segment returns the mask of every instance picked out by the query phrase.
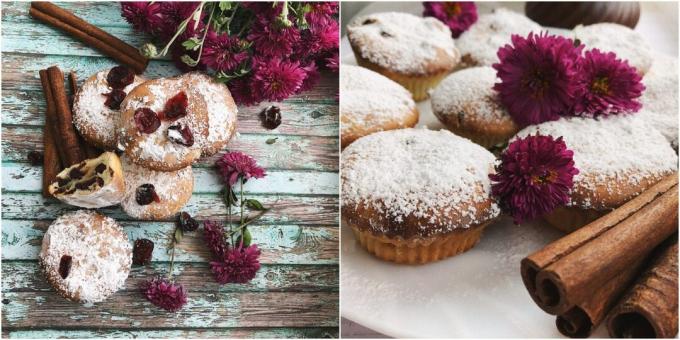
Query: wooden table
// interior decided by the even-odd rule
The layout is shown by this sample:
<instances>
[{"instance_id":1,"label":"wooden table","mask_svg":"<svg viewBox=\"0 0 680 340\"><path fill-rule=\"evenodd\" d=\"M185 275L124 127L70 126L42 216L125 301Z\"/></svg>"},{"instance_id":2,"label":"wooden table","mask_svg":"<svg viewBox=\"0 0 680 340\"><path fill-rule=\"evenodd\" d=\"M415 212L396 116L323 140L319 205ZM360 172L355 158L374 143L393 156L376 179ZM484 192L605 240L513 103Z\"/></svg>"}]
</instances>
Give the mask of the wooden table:
<instances>
[{"instance_id":1,"label":"wooden table","mask_svg":"<svg viewBox=\"0 0 680 340\"><path fill-rule=\"evenodd\" d=\"M239 136L230 142L228 149L243 151L255 157L268 173L266 179L249 181L245 193L276 209L250 227L255 242L262 248L262 267L253 281L245 285L230 284L222 286L215 283L207 263L210 257L202 242L202 229L184 237L176 255L175 276L189 290L189 303L178 313L168 313L147 302L137 290L138 283L168 269L167 239L175 224L171 221L144 222L131 219L118 207L98 209L103 213L116 219L123 225L130 239L149 238L156 244L153 264L146 267L133 266L125 288L102 302L89 307L67 301L56 294L38 269L37 258L44 231L57 216L77 208L41 196L41 168L27 164L27 152L41 151L45 104L37 71L55 64L65 71L74 70L81 80L95 72L115 65L113 61L69 37L28 17L28 3L2 3L2 337L11 337L315 337L338 336L338 107L335 97L338 90L338 75L324 74L319 85L312 90L280 103L284 123L274 131L264 130L256 115L267 103L254 107L239 107L238 124ZM185 210L201 219L225 219L226 208L219 194L222 186L213 166L216 156L194 164L195 184L194 193ZM134 46L140 46L149 39L135 32L121 17L118 3L93 2L59 4ZM144 76L151 78L178 74L172 61L151 61ZM276 137L273 145L265 142Z\"/></svg>"}]
</instances>

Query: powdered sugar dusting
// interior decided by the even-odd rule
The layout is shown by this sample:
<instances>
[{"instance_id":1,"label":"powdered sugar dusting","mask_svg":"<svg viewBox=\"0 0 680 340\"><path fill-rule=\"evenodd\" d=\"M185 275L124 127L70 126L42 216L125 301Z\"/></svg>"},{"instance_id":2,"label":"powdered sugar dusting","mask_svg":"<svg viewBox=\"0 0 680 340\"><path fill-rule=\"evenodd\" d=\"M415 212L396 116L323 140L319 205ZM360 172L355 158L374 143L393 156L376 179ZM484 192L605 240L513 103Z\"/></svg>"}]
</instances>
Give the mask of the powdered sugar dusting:
<instances>
[{"instance_id":1,"label":"powdered sugar dusting","mask_svg":"<svg viewBox=\"0 0 680 340\"><path fill-rule=\"evenodd\" d=\"M92 211L80 210L63 215L55 220L50 226L44 236L41 250L39 257L51 283L60 291L64 291L69 298L85 303L100 302L124 286L125 281L128 276L131 264L131 246L125 233L115 220ZM68 275L64 280L59 273L59 265L63 255L72 256L72 265Z\"/></svg>"},{"instance_id":2,"label":"powdered sugar dusting","mask_svg":"<svg viewBox=\"0 0 680 340\"><path fill-rule=\"evenodd\" d=\"M506 44L510 43L512 34L517 34L521 36L526 36L532 31L537 33L541 30L541 26L525 16L505 8L496 8L493 13L480 15L476 23L471 26L469 30L463 33L456 41L456 45L463 56L463 62L472 62L472 65L490 66L494 63L498 62L497 50Z\"/></svg>"},{"instance_id":3,"label":"powdered sugar dusting","mask_svg":"<svg viewBox=\"0 0 680 340\"><path fill-rule=\"evenodd\" d=\"M678 114L679 110L678 103L678 62L677 58L657 53L654 58L654 62L651 68L645 75L642 81L646 88L641 98L643 108L638 114L649 123L662 133L666 138L670 142L677 148L678 142Z\"/></svg>"},{"instance_id":4,"label":"powdered sugar dusting","mask_svg":"<svg viewBox=\"0 0 680 340\"><path fill-rule=\"evenodd\" d=\"M653 61L651 48L641 34L625 26L612 23L599 23L587 26L579 25L573 29L574 36L578 39L589 49L597 48L602 51L616 53L618 58L628 61L629 65L635 67L639 73L643 74L648 71Z\"/></svg>"},{"instance_id":5,"label":"powdered sugar dusting","mask_svg":"<svg viewBox=\"0 0 680 340\"><path fill-rule=\"evenodd\" d=\"M480 119L485 122L497 122L511 119L509 115L499 102L497 92L493 90L493 86L497 79L495 70L491 67L487 66L470 68L459 71L452 74L442 81L438 87L432 92L431 100L433 111L443 115L455 115L461 112L468 113L475 113L473 119Z\"/></svg>"},{"instance_id":6,"label":"powdered sugar dusting","mask_svg":"<svg viewBox=\"0 0 680 340\"><path fill-rule=\"evenodd\" d=\"M647 124L638 114L606 116L598 119L571 117L527 127L516 135L521 137L537 133L563 138L568 148L574 151L575 166L580 172L574 178L574 185L595 191L596 185L608 184L607 190L611 193L617 193L619 183L634 185L645 179L656 178L676 170L678 157L662 135L655 129ZM571 202L586 209L592 206L592 202Z\"/></svg>"},{"instance_id":7,"label":"powdered sugar dusting","mask_svg":"<svg viewBox=\"0 0 680 340\"><path fill-rule=\"evenodd\" d=\"M489 200L490 192L490 183L488 176L495 158L492 154L482 147L445 130L437 131L422 129L401 129L379 132L359 139L345 149L342 154L342 205L366 203L399 221L409 215L419 218L437 219L432 214L432 210L440 210L446 213L453 212L460 216L470 218L473 222L468 225L451 224L437 226L445 230L468 227L472 224L480 223L497 216L499 212L497 207L494 203L487 213L477 212L469 203L481 203ZM478 216L483 214L483 221L478 220Z\"/></svg>"},{"instance_id":8,"label":"powdered sugar dusting","mask_svg":"<svg viewBox=\"0 0 680 340\"><path fill-rule=\"evenodd\" d=\"M380 74L364 68L350 65L342 65L340 81L341 100L342 134L346 134L354 126L379 126L391 122L399 122L403 116L412 112L415 108L415 104L410 93L399 84Z\"/></svg>"},{"instance_id":9,"label":"powdered sugar dusting","mask_svg":"<svg viewBox=\"0 0 680 340\"><path fill-rule=\"evenodd\" d=\"M380 66L396 71L411 74L422 74L426 72L427 64L433 62L442 53L456 62L460 56L454 44L449 28L435 18L422 18L411 14L394 12L386 12L361 16L347 26L348 36L353 45L358 47L361 56Z\"/></svg>"}]
</instances>

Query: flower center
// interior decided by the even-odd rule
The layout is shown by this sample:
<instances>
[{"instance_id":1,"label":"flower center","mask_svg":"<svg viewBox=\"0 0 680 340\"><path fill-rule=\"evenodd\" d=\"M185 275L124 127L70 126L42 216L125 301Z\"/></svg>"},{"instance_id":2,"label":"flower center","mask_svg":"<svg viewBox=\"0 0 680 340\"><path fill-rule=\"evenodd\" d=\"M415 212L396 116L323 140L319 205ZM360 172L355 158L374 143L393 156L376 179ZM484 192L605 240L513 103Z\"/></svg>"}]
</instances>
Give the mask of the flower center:
<instances>
[{"instance_id":1,"label":"flower center","mask_svg":"<svg viewBox=\"0 0 680 340\"><path fill-rule=\"evenodd\" d=\"M457 2L450 2L444 4L444 9L448 17L455 17L461 14L462 10L461 5Z\"/></svg>"},{"instance_id":2,"label":"flower center","mask_svg":"<svg viewBox=\"0 0 680 340\"><path fill-rule=\"evenodd\" d=\"M544 94L549 86L548 76L543 71L539 70L534 70L522 79L522 84L525 88L529 89L530 95L534 98L543 98Z\"/></svg>"},{"instance_id":3,"label":"flower center","mask_svg":"<svg viewBox=\"0 0 680 340\"><path fill-rule=\"evenodd\" d=\"M609 94L609 82L607 77L603 76L602 77L598 77L594 79L591 85L591 91L597 94L601 95L605 95Z\"/></svg>"},{"instance_id":4,"label":"flower center","mask_svg":"<svg viewBox=\"0 0 680 340\"><path fill-rule=\"evenodd\" d=\"M532 183L536 185L540 185L552 183L557 179L558 175L556 171L554 170L548 170L541 173L543 174L534 175L531 177Z\"/></svg>"}]
</instances>

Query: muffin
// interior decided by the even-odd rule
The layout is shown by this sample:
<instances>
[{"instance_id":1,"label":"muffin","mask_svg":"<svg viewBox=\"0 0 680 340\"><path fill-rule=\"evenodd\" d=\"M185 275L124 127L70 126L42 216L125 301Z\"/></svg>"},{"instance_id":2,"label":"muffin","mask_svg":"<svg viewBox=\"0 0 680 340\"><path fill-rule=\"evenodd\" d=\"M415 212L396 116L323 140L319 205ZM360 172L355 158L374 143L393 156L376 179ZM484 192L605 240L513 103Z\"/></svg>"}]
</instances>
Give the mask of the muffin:
<instances>
[{"instance_id":1,"label":"muffin","mask_svg":"<svg viewBox=\"0 0 680 340\"><path fill-rule=\"evenodd\" d=\"M660 132L649 125L637 114L602 117L598 119L574 117L567 118L528 127L519 132L516 136L521 137L538 133L555 137L561 136L569 149L574 152L574 163L579 172L573 179L574 185L570 194L570 202L565 206L557 209L545 216L546 220L556 228L566 232L573 231L627 202L669 174L677 171L678 157Z\"/></svg>"},{"instance_id":2,"label":"muffin","mask_svg":"<svg viewBox=\"0 0 680 340\"><path fill-rule=\"evenodd\" d=\"M490 181L488 177L493 168L494 156L484 148L446 130L436 131L424 129L400 129L375 133L357 140L343 151L341 164L342 210L343 221L351 228L359 243L369 252L381 259L398 263L421 264L439 260L469 250L477 243L485 227L499 215L499 208L490 195Z\"/></svg>"},{"instance_id":3,"label":"muffin","mask_svg":"<svg viewBox=\"0 0 680 340\"><path fill-rule=\"evenodd\" d=\"M492 13L480 15L476 23L474 24L456 40L456 45L461 54L461 67L480 66L491 66L498 61L497 52L499 48L511 42L511 35L516 34L521 36L525 36L532 32L538 33L541 29L541 26L525 16L519 13L503 8L497 8Z\"/></svg>"},{"instance_id":4,"label":"muffin","mask_svg":"<svg viewBox=\"0 0 680 340\"><path fill-rule=\"evenodd\" d=\"M342 98L340 108L341 132L341 144L343 148L359 138L378 131L397 129L414 126L418 122L419 114L410 92L397 83L384 76L365 68L347 65L342 65L340 69L341 74L340 81L340 89Z\"/></svg>"},{"instance_id":5,"label":"muffin","mask_svg":"<svg viewBox=\"0 0 680 340\"><path fill-rule=\"evenodd\" d=\"M678 114L679 110L678 103L678 59L658 52L654 57L654 61L651 68L645 75L642 81L646 88L640 98L643 108L638 114L651 125L661 132L676 150L678 149Z\"/></svg>"},{"instance_id":6,"label":"muffin","mask_svg":"<svg viewBox=\"0 0 680 340\"><path fill-rule=\"evenodd\" d=\"M605 52L614 52L618 58L628 61L629 65L635 67L640 75L644 75L651 67L653 60L652 50L641 34L625 26L612 23L600 23L586 26L580 25L573 29L574 37L584 44L587 49L592 49L596 48Z\"/></svg>"},{"instance_id":7,"label":"muffin","mask_svg":"<svg viewBox=\"0 0 680 340\"><path fill-rule=\"evenodd\" d=\"M397 82L410 91L416 101L425 100L428 96L428 90L437 85L448 73L452 71L460 59L460 54L456 48L449 28L438 20L430 17L424 18L405 13L388 12L367 15L358 18L348 25L348 37L356 58L359 65L380 73Z\"/></svg>"},{"instance_id":8,"label":"muffin","mask_svg":"<svg viewBox=\"0 0 680 340\"><path fill-rule=\"evenodd\" d=\"M486 148L505 142L518 132L519 128L499 101L496 91L493 90L493 86L496 81L496 72L492 67L484 66L470 68L456 72L450 75L432 92L431 101L433 113L448 129L460 136L465 137Z\"/></svg>"}]
</instances>

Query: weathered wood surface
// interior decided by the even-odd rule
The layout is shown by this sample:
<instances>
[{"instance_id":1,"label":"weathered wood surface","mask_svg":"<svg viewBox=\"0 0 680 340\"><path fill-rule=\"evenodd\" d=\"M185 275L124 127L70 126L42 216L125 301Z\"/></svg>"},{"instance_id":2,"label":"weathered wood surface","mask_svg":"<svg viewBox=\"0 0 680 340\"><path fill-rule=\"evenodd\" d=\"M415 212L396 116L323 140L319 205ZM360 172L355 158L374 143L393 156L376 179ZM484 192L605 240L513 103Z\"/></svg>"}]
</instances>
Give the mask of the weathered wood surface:
<instances>
[{"instance_id":1,"label":"weathered wood surface","mask_svg":"<svg viewBox=\"0 0 680 340\"><path fill-rule=\"evenodd\" d=\"M221 286L213 281L209 266L210 254L202 245L202 229L185 235L175 254L175 277L190 291L188 305L179 313L166 313L147 302L135 288L144 280L167 272L170 258L166 251L167 241L175 221L135 221L116 206L98 210L118 220L131 239L148 238L155 243L152 265L133 268L125 287L104 302L88 307L69 302L58 296L44 279L36 260L43 234L53 219L77 208L40 196L41 168L28 165L27 152L42 151L42 130L45 106L37 71L52 65L76 72L81 81L95 72L116 65L112 60L100 56L98 52L48 26L37 23L27 15L29 3L2 2L2 10L2 219L2 336L14 338L66 337L71 338L106 337L203 338L246 337L338 337L338 136L337 75L324 72L318 87L275 104L282 109L283 122L275 131L262 128L257 114L271 103L239 108L238 135L228 146L228 150L241 150L253 156L269 173L265 179L249 181L244 188L247 195L274 209L249 229L262 251L262 268L250 284ZM195 181L194 195L184 209L199 219L226 220L226 207L220 195L222 185L214 167L216 156L199 161L194 167ZM137 33L121 18L119 4L103 2L73 2L58 4L137 47L150 39ZM150 78L180 74L170 60L153 60L143 76Z\"/></svg>"}]
</instances>

